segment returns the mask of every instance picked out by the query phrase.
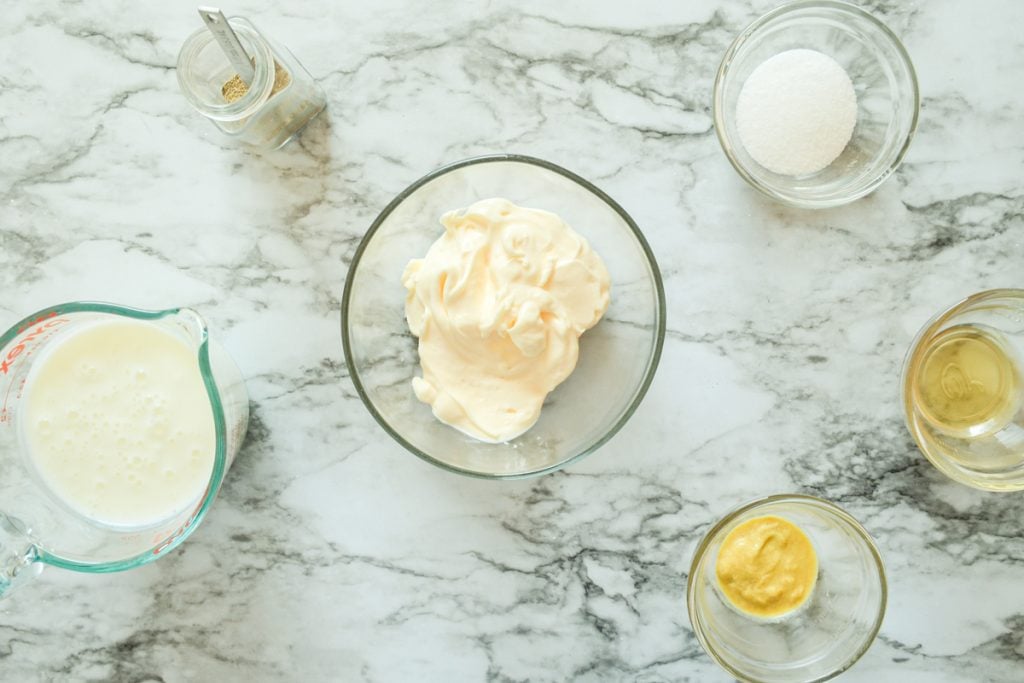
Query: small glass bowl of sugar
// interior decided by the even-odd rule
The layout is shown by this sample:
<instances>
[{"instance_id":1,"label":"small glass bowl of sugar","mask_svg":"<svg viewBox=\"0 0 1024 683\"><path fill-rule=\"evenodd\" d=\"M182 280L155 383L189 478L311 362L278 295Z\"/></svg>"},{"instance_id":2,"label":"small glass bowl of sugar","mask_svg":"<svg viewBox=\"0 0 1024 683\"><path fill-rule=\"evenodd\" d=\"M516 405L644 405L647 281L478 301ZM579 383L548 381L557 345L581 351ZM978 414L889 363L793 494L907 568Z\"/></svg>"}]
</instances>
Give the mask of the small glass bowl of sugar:
<instances>
[{"instance_id":1,"label":"small glass bowl of sugar","mask_svg":"<svg viewBox=\"0 0 1024 683\"><path fill-rule=\"evenodd\" d=\"M775 200L803 208L826 208L845 204L871 193L895 171L907 151L918 122L919 92L915 71L903 44L884 24L852 4L830 0L808 0L783 5L758 18L739 35L725 53L714 84L714 116L717 135L731 164L752 187Z\"/></svg>"}]
</instances>

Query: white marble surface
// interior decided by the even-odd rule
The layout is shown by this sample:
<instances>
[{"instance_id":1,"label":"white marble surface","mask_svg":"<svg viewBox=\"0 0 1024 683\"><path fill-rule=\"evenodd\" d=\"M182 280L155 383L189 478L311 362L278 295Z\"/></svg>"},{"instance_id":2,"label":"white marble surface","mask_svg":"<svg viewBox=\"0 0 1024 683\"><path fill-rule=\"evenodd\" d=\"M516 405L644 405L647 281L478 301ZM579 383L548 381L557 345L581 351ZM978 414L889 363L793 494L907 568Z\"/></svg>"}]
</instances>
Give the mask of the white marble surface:
<instances>
[{"instance_id":1,"label":"white marble surface","mask_svg":"<svg viewBox=\"0 0 1024 683\"><path fill-rule=\"evenodd\" d=\"M329 110L296 145L264 157L231 150L179 94L173 67L179 44L200 23L191 3L41 2L5 4L0 43L0 325L63 299L103 299L144 307L192 305L205 315L247 376L254 408L251 433L209 518L183 547L154 565L119 575L94 576L51 570L0 605L0 680L120 681L727 681L695 641L685 613L684 585L693 545L708 524L740 501L772 492L803 491L834 499L860 518L877 539L888 566L891 597L881 636L844 681L1020 681L1024 674L1024 495L985 495L947 482L917 454L900 420L897 367L914 332L931 313L969 293L993 286L1022 286L1024 215L1024 2L868 2L905 40L920 76L924 103L919 134L902 169L875 195L843 209L808 214L771 205L745 186L721 154L710 117L711 82L720 56L737 31L772 2L506 2L239 2L232 6L292 49L328 90ZM648 236L666 276L669 333L658 377L633 421L605 447L568 471L535 480L492 483L455 477L423 463L391 443L358 401L341 358L339 304L348 259L376 213L405 185L442 163L495 150L524 152L552 160L596 182L629 210Z\"/></svg>"}]
</instances>

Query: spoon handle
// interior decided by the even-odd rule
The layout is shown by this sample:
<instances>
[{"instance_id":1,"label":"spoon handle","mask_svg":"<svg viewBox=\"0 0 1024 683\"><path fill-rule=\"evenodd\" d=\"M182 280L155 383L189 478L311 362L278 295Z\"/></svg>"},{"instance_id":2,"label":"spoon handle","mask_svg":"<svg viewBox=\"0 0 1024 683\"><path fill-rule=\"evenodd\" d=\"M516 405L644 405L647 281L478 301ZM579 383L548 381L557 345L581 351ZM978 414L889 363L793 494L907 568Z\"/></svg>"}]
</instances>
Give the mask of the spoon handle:
<instances>
[{"instance_id":1,"label":"spoon handle","mask_svg":"<svg viewBox=\"0 0 1024 683\"><path fill-rule=\"evenodd\" d=\"M222 11L218 8L208 7L199 7L198 12L208 28L213 34L222 50L227 57L239 76L247 85L251 84L254 77L254 69L250 59Z\"/></svg>"}]
</instances>

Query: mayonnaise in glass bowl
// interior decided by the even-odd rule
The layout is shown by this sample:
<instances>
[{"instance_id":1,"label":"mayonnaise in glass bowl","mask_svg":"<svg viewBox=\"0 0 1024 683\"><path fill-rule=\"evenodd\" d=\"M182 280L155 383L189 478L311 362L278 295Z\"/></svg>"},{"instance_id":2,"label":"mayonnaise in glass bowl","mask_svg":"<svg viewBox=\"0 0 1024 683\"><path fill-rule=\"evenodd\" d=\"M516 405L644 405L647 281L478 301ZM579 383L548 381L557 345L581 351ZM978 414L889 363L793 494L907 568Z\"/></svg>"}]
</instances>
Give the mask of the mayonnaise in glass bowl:
<instances>
[{"instance_id":1,"label":"mayonnaise in glass bowl","mask_svg":"<svg viewBox=\"0 0 1024 683\"><path fill-rule=\"evenodd\" d=\"M526 156L499 154L463 160L429 173L398 195L374 221L356 251L347 277L342 304L342 336L347 367L358 393L371 414L399 444L430 463L456 473L485 478L516 478L552 472L596 450L621 428L639 405L657 369L665 334L665 295L656 259L636 224L615 201L584 179L552 163ZM417 399L410 382L421 373L416 340L407 325L402 275L410 259L421 258L443 230L438 221L442 214L491 197L503 197L518 205L555 213L582 235L604 262L611 279L610 306L601 320L581 336L578 362L574 372L547 397L538 422L527 432L507 442L494 444L478 441L435 419L430 407Z\"/></svg>"}]
</instances>

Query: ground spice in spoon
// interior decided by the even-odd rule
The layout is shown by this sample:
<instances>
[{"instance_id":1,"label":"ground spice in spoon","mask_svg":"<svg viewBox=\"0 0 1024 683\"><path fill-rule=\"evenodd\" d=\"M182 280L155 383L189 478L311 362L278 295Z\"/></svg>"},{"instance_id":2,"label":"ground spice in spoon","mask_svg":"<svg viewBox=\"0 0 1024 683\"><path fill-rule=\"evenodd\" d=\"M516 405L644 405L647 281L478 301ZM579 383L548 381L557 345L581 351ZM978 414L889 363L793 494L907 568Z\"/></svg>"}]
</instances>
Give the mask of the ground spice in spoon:
<instances>
[{"instance_id":1,"label":"ground spice in spoon","mask_svg":"<svg viewBox=\"0 0 1024 683\"><path fill-rule=\"evenodd\" d=\"M228 103L232 103L240 99L247 94L249 87L237 74L223 84L221 91L223 96ZM275 95L289 85L291 81L291 77L289 73L275 61L275 77L270 96Z\"/></svg>"}]
</instances>

